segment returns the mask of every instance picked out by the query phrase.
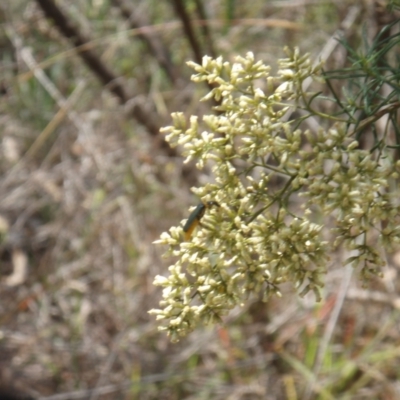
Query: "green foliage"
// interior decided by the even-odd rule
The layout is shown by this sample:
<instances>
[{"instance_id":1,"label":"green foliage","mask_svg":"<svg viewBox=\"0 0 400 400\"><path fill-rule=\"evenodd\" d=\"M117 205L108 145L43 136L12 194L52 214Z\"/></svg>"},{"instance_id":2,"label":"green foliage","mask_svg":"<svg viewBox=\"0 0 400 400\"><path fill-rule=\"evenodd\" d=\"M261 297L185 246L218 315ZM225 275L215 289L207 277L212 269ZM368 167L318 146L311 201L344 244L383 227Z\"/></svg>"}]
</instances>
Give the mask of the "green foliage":
<instances>
[{"instance_id":1,"label":"green foliage","mask_svg":"<svg viewBox=\"0 0 400 400\"><path fill-rule=\"evenodd\" d=\"M215 181L193 190L204 201L216 200L222 207L209 210L202 221L203 225L189 242L182 241L182 226L173 227L156 242L170 246L165 255L177 257L177 261L169 267L169 277L157 276L154 284L164 287L161 309L149 311L164 323L159 329L167 331L174 342L192 330L200 323L216 323L233 308L243 303L249 295L261 293L264 301L274 294L280 294L278 287L284 282L291 282L303 295L312 290L319 300L329 254L340 245L356 253L346 262L361 267L361 276L364 281L381 272L385 258L384 250L397 247L400 239L397 181L400 170L400 161L395 162L386 136L371 151L362 149L353 135L366 127L364 120L350 128L356 114L344 105L340 118L322 113L313 108L317 94L303 90L306 78L321 79L321 62L314 65L307 55L286 49L287 57L278 61L279 69L275 76L270 76L270 68L249 53L232 64L220 58L204 57L202 65L188 63L197 73L192 77L195 82L207 81L213 88L202 100L214 99L220 102L217 115L205 115L201 121L193 115L188 124L182 112L173 114L173 125L163 129L171 146L181 146L187 162L195 158L198 169L211 168ZM302 121L317 115L326 127L313 132L303 128ZM391 97L381 105L393 111L398 107ZM301 116L287 121L287 113L302 109ZM322 224L315 223L321 216L325 219ZM301 208L295 205L300 198L302 202ZM342 105L336 95L337 105ZM385 81L394 82L387 76ZM375 105L373 111L381 109Z\"/></svg>"},{"instance_id":2,"label":"green foliage","mask_svg":"<svg viewBox=\"0 0 400 400\"><path fill-rule=\"evenodd\" d=\"M388 10L389 12L393 12L395 10L400 10L400 4L399 0L390 0L388 6Z\"/></svg>"},{"instance_id":3,"label":"green foliage","mask_svg":"<svg viewBox=\"0 0 400 400\"><path fill-rule=\"evenodd\" d=\"M340 113L344 114L350 123L355 124L355 137L358 141L365 130L365 124L360 126L363 120L370 118L368 125L374 135L375 146L379 147L381 143L386 144L387 135L390 131L389 127L393 129L396 137L395 146L400 146L400 134L396 121L396 115L398 107L396 103L400 97L400 85L399 54L395 50L400 44L400 33L389 35L390 30L399 22L396 22L384 27L371 44L364 35L363 47L356 51L345 40L342 43L349 55L350 67L326 72L325 77L334 95L335 100L339 106ZM385 134L379 139L376 127L370 123L382 117L382 109L384 114L388 114L387 126ZM336 93L331 84L337 81L345 85L344 96L340 93Z\"/></svg>"}]
</instances>

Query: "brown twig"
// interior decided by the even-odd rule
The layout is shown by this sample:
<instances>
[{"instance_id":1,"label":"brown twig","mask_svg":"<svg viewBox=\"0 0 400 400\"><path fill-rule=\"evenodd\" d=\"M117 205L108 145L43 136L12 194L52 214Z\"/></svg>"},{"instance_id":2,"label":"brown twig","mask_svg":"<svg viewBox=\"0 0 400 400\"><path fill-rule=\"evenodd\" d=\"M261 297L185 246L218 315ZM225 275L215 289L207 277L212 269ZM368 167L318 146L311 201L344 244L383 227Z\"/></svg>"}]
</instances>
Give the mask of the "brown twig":
<instances>
[{"instance_id":1,"label":"brown twig","mask_svg":"<svg viewBox=\"0 0 400 400\"><path fill-rule=\"evenodd\" d=\"M52 20L62 34L66 37L71 40L75 47L81 46L90 41L90 39L86 38L70 21L57 6L53 0L36 0L48 19ZM88 66L96 75L104 85L108 86L110 90L119 98L122 103L127 102L127 95L122 85L118 82L117 77L102 61L95 53L88 49L80 52L80 55Z\"/></svg>"},{"instance_id":2,"label":"brown twig","mask_svg":"<svg viewBox=\"0 0 400 400\"><path fill-rule=\"evenodd\" d=\"M157 35L155 31L151 32L143 28L143 32L138 34L137 37L143 41L155 58L160 66L164 71L173 84L177 83L179 75L176 70L176 68L173 64L167 48L163 44L161 38ZM113 3L119 8L121 13L129 22L130 27L133 29L140 29L150 25L144 15L135 15L135 13L124 0L113 0Z\"/></svg>"},{"instance_id":3,"label":"brown twig","mask_svg":"<svg viewBox=\"0 0 400 400\"><path fill-rule=\"evenodd\" d=\"M355 128L347 134L351 136L365 129L365 128L378 120L386 114L388 114L400 109L400 102L395 102L387 105L378 111L373 115L360 121L356 128Z\"/></svg>"},{"instance_id":4,"label":"brown twig","mask_svg":"<svg viewBox=\"0 0 400 400\"><path fill-rule=\"evenodd\" d=\"M124 88L124 85L120 82L121 78L114 74L92 50L84 47L78 53L89 68L110 91L117 96L121 103L125 104L130 99ZM36 0L48 19L52 20L61 33L71 41L75 47L83 46L92 40L83 35L70 21L57 6L53 0ZM143 108L139 103L132 110L132 116L141 124L146 127L150 134L157 137L159 134L159 125L155 124L152 115Z\"/></svg>"},{"instance_id":5,"label":"brown twig","mask_svg":"<svg viewBox=\"0 0 400 400\"><path fill-rule=\"evenodd\" d=\"M216 58L216 52L214 46L214 41L210 31L209 26L207 14L202 0L195 0L197 11L199 15L200 19L204 21L204 25L201 25L201 29L203 33L203 35L206 40L207 46L211 57Z\"/></svg>"},{"instance_id":6,"label":"brown twig","mask_svg":"<svg viewBox=\"0 0 400 400\"><path fill-rule=\"evenodd\" d=\"M203 55L199 41L197 40L193 25L189 15L182 0L171 0L172 4L176 13L182 22L184 31L192 49L196 63L201 64L202 60L202 55Z\"/></svg>"},{"instance_id":7,"label":"brown twig","mask_svg":"<svg viewBox=\"0 0 400 400\"><path fill-rule=\"evenodd\" d=\"M190 17L185 8L184 2L181 0L172 0L173 5L176 13L182 21L184 31L191 46L194 56L196 63L202 64L202 58L204 54L201 49L200 43L197 39L194 29L194 21L190 19ZM210 90L214 89L215 85L213 84L207 83ZM213 100L213 105L220 105L221 101ZM202 21L203 25L201 26L206 26L208 21Z\"/></svg>"}]
</instances>

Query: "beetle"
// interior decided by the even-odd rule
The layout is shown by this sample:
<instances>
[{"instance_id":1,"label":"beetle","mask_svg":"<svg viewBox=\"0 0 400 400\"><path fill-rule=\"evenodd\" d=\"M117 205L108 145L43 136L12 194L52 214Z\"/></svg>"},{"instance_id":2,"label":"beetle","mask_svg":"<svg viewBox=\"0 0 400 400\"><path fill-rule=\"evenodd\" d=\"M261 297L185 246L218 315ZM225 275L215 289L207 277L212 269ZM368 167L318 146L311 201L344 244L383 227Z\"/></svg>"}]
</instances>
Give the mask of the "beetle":
<instances>
[{"instance_id":1,"label":"beetle","mask_svg":"<svg viewBox=\"0 0 400 400\"><path fill-rule=\"evenodd\" d=\"M185 224L183 228L183 230L185 233L185 241L189 241L193 232L195 229L199 224L201 219L204 215L207 208L211 208L213 206L220 207L219 203L215 201L208 201L204 203L202 201L193 211L190 215Z\"/></svg>"}]
</instances>

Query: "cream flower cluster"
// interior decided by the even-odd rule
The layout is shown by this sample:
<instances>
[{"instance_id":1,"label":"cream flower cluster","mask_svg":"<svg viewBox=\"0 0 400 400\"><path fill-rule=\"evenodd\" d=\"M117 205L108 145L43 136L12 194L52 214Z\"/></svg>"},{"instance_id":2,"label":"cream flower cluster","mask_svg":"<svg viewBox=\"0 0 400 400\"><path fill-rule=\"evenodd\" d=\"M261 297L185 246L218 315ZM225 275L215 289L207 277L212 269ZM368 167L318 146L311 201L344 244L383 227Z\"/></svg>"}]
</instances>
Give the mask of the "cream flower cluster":
<instances>
[{"instance_id":1,"label":"cream flower cluster","mask_svg":"<svg viewBox=\"0 0 400 400\"><path fill-rule=\"evenodd\" d=\"M197 73L192 77L195 82L207 81L213 88L203 100L214 98L219 102L216 115L206 115L200 120L193 115L188 122L182 112L173 114L173 125L163 129L171 146L179 146L187 162L195 158L198 168L210 167L215 181L193 190L203 202L215 201L221 206L207 209L200 225L189 241L184 241L182 226L173 227L156 242L168 246L165 256L177 260L169 267L167 276L157 276L153 284L164 287L159 309L149 311L160 321L160 329L166 331L175 342L201 324L218 322L233 308L244 303L251 294L260 295L265 301L273 294L280 295L279 285L289 281L304 294L313 290L318 300L330 250L342 242L360 255L348 261L356 265L362 264L362 276L366 278L379 272L383 262L380 246L372 245L370 239L379 240L380 245L390 248L399 243L399 202L393 195L400 165L391 163L383 146L376 153L358 149L358 143L347 134L344 124L331 123L331 128L314 132L301 130L302 117L288 121L284 118L290 108L305 107L314 94L303 92L303 82L307 77L317 78L321 64L314 67L308 56L287 49L287 58L279 61L279 70L275 76L270 76L270 67L255 59L252 53L237 58L235 63L204 57L202 65L188 63ZM331 227L335 243L323 240L322 231Z\"/></svg>"}]
</instances>

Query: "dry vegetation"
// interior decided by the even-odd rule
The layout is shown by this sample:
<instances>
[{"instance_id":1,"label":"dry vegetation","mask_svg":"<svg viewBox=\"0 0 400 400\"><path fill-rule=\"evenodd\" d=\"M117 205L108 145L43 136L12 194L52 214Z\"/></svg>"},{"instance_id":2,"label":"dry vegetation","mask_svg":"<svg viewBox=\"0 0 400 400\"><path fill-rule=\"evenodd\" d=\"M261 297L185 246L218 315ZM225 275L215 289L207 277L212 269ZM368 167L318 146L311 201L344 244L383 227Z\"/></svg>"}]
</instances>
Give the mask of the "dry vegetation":
<instances>
[{"instance_id":1,"label":"dry vegetation","mask_svg":"<svg viewBox=\"0 0 400 400\"><path fill-rule=\"evenodd\" d=\"M187 60L199 61L204 54L225 56L228 60L252 50L257 58L273 65L284 45L299 46L302 51L327 59L327 68L344 66L347 52L332 38L341 33L356 46L364 24L367 37L373 37L388 17L376 1L320 1L304 0L235 2L231 0L183 1L96 0L90 1L19 0L0 4L0 172L0 383L41 399L291 399L400 399L400 348L398 262L393 254L383 278L363 291L349 268L343 269L338 261L348 255L338 254L331 261L321 304L312 295L300 300L289 286L282 289L284 296L265 305L254 298L230 315L223 326L198 330L178 344L171 344L146 311L158 305L160 294L151 281L168 266L160 257L162 250L151 244L162 232L187 217L188 207L197 203L189 188L208 179L191 165L183 165L178 151L170 150L157 130L170 122L170 112L181 110L188 115L208 112L210 105L198 101L208 88L201 91L190 82L191 71L184 65Z\"/></svg>"}]
</instances>

